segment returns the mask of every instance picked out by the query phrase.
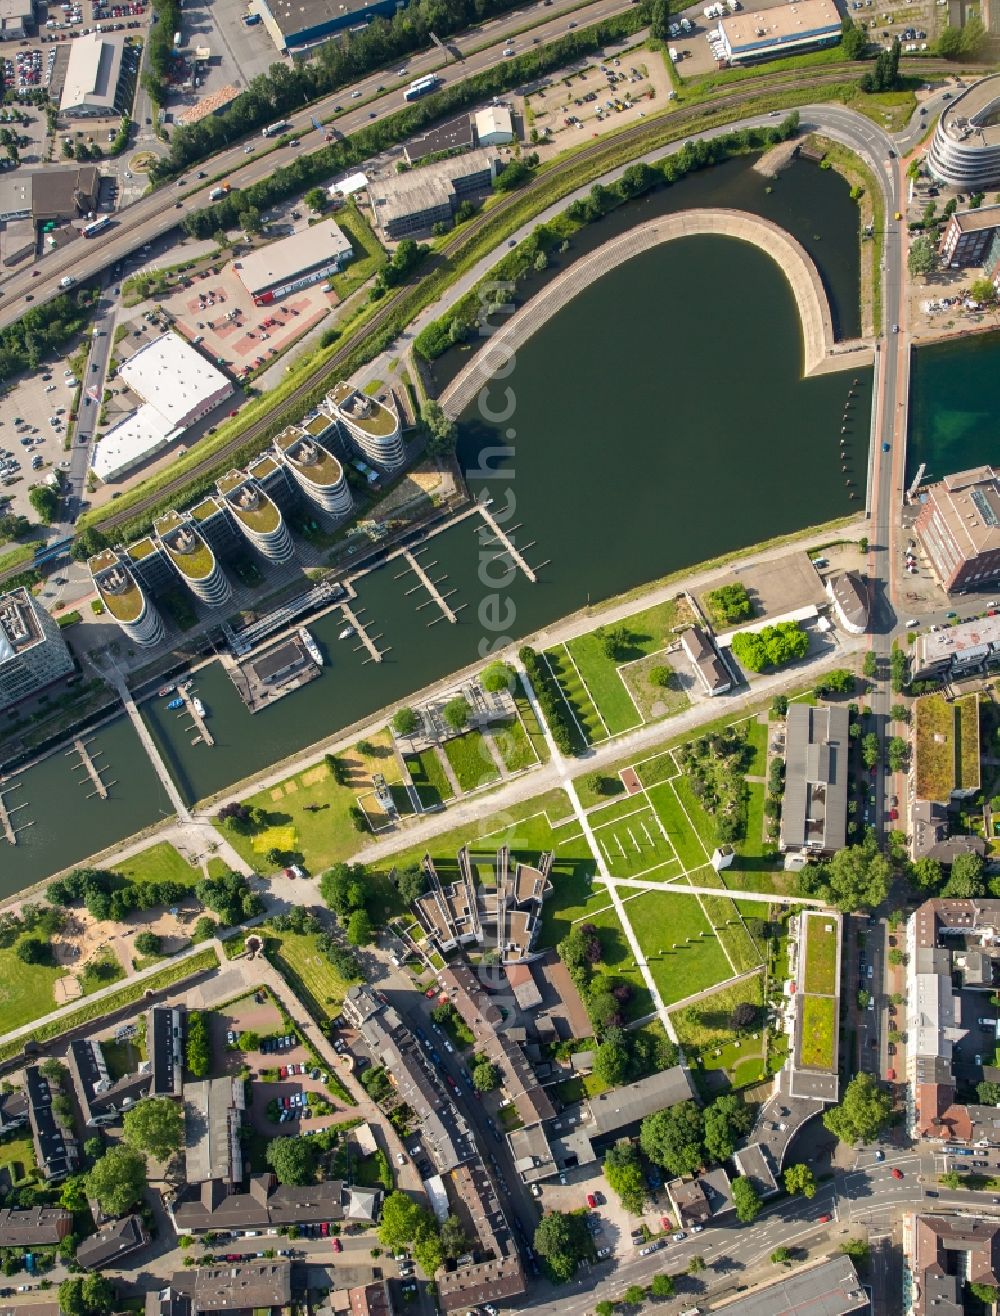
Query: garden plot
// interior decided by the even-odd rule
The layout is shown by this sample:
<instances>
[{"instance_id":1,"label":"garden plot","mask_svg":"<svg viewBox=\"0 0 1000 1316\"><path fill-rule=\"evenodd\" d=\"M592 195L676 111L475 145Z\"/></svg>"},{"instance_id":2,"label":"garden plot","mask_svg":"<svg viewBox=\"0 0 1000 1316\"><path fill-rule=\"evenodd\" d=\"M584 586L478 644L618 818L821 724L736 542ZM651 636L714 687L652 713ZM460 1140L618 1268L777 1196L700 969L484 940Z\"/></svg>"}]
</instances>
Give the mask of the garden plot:
<instances>
[{"instance_id":1,"label":"garden plot","mask_svg":"<svg viewBox=\"0 0 1000 1316\"><path fill-rule=\"evenodd\" d=\"M595 839L612 875L620 878L649 877L659 880L666 880L680 875L681 867L674 850L651 805L630 801L636 808L610 822L593 825Z\"/></svg>"}]
</instances>

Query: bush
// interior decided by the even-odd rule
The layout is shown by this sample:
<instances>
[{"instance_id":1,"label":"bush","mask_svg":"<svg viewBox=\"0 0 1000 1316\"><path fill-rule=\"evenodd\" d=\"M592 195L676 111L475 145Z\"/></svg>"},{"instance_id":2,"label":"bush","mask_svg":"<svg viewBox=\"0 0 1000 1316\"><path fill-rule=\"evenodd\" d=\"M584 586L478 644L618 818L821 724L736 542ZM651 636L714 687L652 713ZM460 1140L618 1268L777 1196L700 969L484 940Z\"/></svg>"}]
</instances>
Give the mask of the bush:
<instances>
[{"instance_id":1,"label":"bush","mask_svg":"<svg viewBox=\"0 0 1000 1316\"><path fill-rule=\"evenodd\" d=\"M719 587L707 594L706 601L711 611L721 623L731 624L749 620L754 616L752 601L745 586L739 582Z\"/></svg>"},{"instance_id":2,"label":"bush","mask_svg":"<svg viewBox=\"0 0 1000 1316\"><path fill-rule=\"evenodd\" d=\"M767 668L778 667L805 656L809 643L809 637L797 622L789 621L766 627L757 632L740 632L733 636L731 643L732 652L743 666L754 672L759 672Z\"/></svg>"},{"instance_id":3,"label":"bush","mask_svg":"<svg viewBox=\"0 0 1000 1316\"><path fill-rule=\"evenodd\" d=\"M530 646L524 646L518 653L536 695L557 748L564 754L574 754L574 740L568 713L556 682L544 661Z\"/></svg>"},{"instance_id":4,"label":"bush","mask_svg":"<svg viewBox=\"0 0 1000 1316\"><path fill-rule=\"evenodd\" d=\"M191 1011L187 1013L186 1030L186 1047L185 1054L187 1068L193 1077L200 1079L206 1077L211 1066L211 1050L209 1034L204 1014L199 1011Z\"/></svg>"}]
</instances>

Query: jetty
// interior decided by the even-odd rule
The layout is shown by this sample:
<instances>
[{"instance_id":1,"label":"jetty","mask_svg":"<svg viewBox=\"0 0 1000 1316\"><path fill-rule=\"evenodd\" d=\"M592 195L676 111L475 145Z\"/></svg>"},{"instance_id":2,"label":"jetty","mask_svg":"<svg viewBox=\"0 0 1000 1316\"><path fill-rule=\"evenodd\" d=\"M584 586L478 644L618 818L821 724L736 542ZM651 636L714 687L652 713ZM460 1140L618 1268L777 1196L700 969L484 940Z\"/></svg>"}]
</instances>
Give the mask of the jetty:
<instances>
[{"instance_id":1,"label":"jetty","mask_svg":"<svg viewBox=\"0 0 1000 1316\"><path fill-rule=\"evenodd\" d=\"M483 539L484 544L499 542L514 564L522 571L529 581L536 583L537 577L536 573L500 526L490 510L487 502L480 502L476 506L486 524L492 533L490 537Z\"/></svg>"},{"instance_id":2,"label":"jetty","mask_svg":"<svg viewBox=\"0 0 1000 1316\"><path fill-rule=\"evenodd\" d=\"M73 740L73 750L66 752L70 754L76 752L82 765L94 786L94 790L90 795L96 795L103 800L108 799L108 790L92 757L88 750L85 742L79 738Z\"/></svg>"},{"instance_id":3,"label":"jetty","mask_svg":"<svg viewBox=\"0 0 1000 1316\"><path fill-rule=\"evenodd\" d=\"M208 747L214 746L214 738L207 726L204 716L199 712L194 703L194 696L191 692L188 683L184 683L178 690L185 703L186 709L191 717L195 727L199 734L201 741Z\"/></svg>"},{"instance_id":4,"label":"jetty","mask_svg":"<svg viewBox=\"0 0 1000 1316\"><path fill-rule=\"evenodd\" d=\"M27 807L25 803L10 808L4 797L4 793L16 789L22 785L19 780L0 787L0 827L7 842L12 846L17 846L17 830L14 825L11 815L19 809ZM24 827L34 825L30 820Z\"/></svg>"},{"instance_id":5,"label":"jetty","mask_svg":"<svg viewBox=\"0 0 1000 1316\"><path fill-rule=\"evenodd\" d=\"M405 549L402 555L404 560L416 576L433 601L438 605L444 618L454 625L457 621L457 615L447 602L446 596L441 593L437 585L410 549Z\"/></svg>"},{"instance_id":6,"label":"jetty","mask_svg":"<svg viewBox=\"0 0 1000 1316\"><path fill-rule=\"evenodd\" d=\"M370 636L349 602L344 601L339 605L345 620L354 630L364 648L366 648L370 656L365 661L373 661L379 664L383 659L383 652L378 649L374 639Z\"/></svg>"},{"instance_id":7,"label":"jetty","mask_svg":"<svg viewBox=\"0 0 1000 1316\"><path fill-rule=\"evenodd\" d=\"M125 682L120 673L115 673L114 684L148 758L162 785L178 818L185 823L191 822L191 815L167 769L165 764Z\"/></svg>"}]
</instances>

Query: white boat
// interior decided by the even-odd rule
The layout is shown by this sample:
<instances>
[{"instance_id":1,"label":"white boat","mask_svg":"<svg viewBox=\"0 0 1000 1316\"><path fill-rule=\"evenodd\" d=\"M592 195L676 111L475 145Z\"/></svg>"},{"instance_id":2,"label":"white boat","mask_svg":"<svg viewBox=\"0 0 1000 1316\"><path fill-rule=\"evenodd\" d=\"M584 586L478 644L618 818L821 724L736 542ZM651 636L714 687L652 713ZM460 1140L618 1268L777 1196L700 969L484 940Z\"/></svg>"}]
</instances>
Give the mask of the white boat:
<instances>
[{"instance_id":1,"label":"white boat","mask_svg":"<svg viewBox=\"0 0 1000 1316\"><path fill-rule=\"evenodd\" d=\"M200 717L204 718L206 715L206 708L202 701L197 696L193 696L191 701L192 707L195 713Z\"/></svg>"},{"instance_id":2,"label":"white boat","mask_svg":"<svg viewBox=\"0 0 1000 1316\"><path fill-rule=\"evenodd\" d=\"M324 662L322 653L308 629L302 626L299 630L299 636L309 655L318 666L323 666Z\"/></svg>"},{"instance_id":3,"label":"white boat","mask_svg":"<svg viewBox=\"0 0 1000 1316\"><path fill-rule=\"evenodd\" d=\"M353 625L346 625L337 636L340 641L351 637L355 632Z\"/></svg>"}]
</instances>

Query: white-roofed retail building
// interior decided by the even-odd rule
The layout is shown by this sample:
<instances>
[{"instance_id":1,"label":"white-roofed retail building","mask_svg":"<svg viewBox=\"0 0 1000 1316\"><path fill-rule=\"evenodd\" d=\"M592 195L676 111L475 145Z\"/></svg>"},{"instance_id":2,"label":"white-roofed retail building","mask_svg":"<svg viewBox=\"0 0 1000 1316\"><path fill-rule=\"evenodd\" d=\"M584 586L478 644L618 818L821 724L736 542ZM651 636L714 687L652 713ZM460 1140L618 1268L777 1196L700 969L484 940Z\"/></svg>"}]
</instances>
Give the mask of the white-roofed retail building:
<instances>
[{"instance_id":1,"label":"white-roofed retail building","mask_svg":"<svg viewBox=\"0 0 1000 1316\"><path fill-rule=\"evenodd\" d=\"M309 286L338 272L352 257L354 248L334 220L327 220L288 237L272 242L245 255L235 266L241 280L258 305L267 305L295 290Z\"/></svg>"},{"instance_id":2,"label":"white-roofed retail building","mask_svg":"<svg viewBox=\"0 0 1000 1316\"><path fill-rule=\"evenodd\" d=\"M70 117L110 116L124 113L127 108L125 90L122 84L123 38L94 32L80 36L70 45L68 66L60 100L60 112Z\"/></svg>"},{"instance_id":3,"label":"white-roofed retail building","mask_svg":"<svg viewBox=\"0 0 1000 1316\"><path fill-rule=\"evenodd\" d=\"M117 478L154 456L232 395L233 387L227 377L176 334L168 333L142 346L119 369L119 376L143 401L143 405L109 430L92 449L91 467L98 478L105 482Z\"/></svg>"},{"instance_id":4,"label":"white-roofed retail building","mask_svg":"<svg viewBox=\"0 0 1000 1316\"><path fill-rule=\"evenodd\" d=\"M474 115L474 124L477 143L481 146L505 145L511 143L514 138L512 115L508 107L501 105L492 105L481 110Z\"/></svg>"}]
</instances>

